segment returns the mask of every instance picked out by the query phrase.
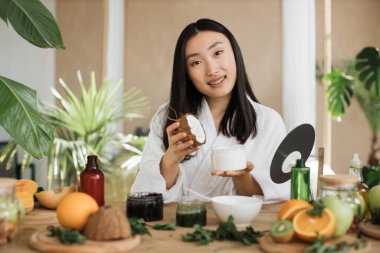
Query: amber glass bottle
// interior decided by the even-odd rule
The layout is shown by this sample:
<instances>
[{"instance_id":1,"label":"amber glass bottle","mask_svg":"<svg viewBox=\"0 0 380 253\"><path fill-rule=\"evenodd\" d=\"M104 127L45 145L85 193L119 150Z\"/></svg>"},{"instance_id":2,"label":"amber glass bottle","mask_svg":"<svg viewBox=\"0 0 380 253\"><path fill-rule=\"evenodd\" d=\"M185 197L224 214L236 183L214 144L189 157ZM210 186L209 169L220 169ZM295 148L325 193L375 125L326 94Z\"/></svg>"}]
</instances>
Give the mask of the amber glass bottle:
<instances>
[{"instance_id":1,"label":"amber glass bottle","mask_svg":"<svg viewBox=\"0 0 380 253\"><path fill-rule=\"evenodd\" d=\"M87 162L85 170L80 174L80 191L88 194L92 196L97 202L99 206L103 206L104 204L104 174L99 168L97 161L97 156L93 156L91 155L87 157Z\"/></svg>"}]
</instances>

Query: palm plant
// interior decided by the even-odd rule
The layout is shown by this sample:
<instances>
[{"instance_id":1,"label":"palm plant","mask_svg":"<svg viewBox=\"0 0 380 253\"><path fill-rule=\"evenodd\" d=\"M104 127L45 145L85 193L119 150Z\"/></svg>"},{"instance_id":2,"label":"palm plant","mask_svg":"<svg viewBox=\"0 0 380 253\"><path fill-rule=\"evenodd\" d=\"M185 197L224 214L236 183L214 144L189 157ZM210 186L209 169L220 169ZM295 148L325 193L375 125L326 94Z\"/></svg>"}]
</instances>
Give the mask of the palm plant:
<instances>
[{"instance_id":1,"label":"palm plant","mask_svg":"<svg viewBox=\"0 0 380 253\"><path fill-rule=\"evenodd\" d=\"M346 64L343 70L336 68L333 69L331 73L324 76L323 81L331 83L327 89L328 103L328 109L331 113L333 118L338 119L345 113L345 109L349 106L353 97L355 97L359 104L370 126L372 133L371 151L368 158L368 164L373 165L377 165L380 160L380 80L380 58L378 49L373 47L366 47L357 54L356 59L353 63Z\"/></svg>"},{"instance_id":2,"label":"palm plant","mask_svg":"<svg viewBox=\"0 0 380 253\"><path fill-rule=\"evenodd\" d=\"M65 93L65 98L56 90L52 89L54 95L59 103L60 107L53 105L44 105L44 113L51 124L55 126L56 132L56 137L54 140L53 146L48 155L48 186L50 189L54 180L58 180L58 184L66 184L76 183L78 176L85 166L87 154L92 154L97 155L100 161L100 165L103 171L108 172L112 172L112 166L111 162L112 154L106 152L108 146L119 139L119 134L115 131L114 123L126 120L142 117L141 112L148 107L146 97L139 97L140 90L133 87L120 96L117 94L123 81L119 81L112 89L109 81L105 79L97 90L95 74L91 72L91 80L88 90L84 84L80 72L78 72L78 77L80 88L80 95L79 99L61 79L59 81Z\"/></svg>"}]
</instances>

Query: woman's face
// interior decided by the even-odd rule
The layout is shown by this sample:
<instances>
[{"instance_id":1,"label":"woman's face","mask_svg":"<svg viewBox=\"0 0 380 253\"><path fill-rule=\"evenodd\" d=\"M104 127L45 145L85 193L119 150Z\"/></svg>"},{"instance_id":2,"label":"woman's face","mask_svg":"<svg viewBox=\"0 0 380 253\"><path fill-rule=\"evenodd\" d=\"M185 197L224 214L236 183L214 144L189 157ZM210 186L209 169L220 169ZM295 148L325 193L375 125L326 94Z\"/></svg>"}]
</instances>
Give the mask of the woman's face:
<instances>
[{"instance_id":1,"label":"woman's face","mask_svg":"<svg viewBox=\"0 0 380 253\"><path fill-rule=\"evenodd\" d=\"M236 81L236 64L234 54L230 42L226 36L221 33L210 31L201 31L197 34L189 39L185 47L185 57L188 73L191 80L198 91L205 95L207 99L223 98L228 99L231 97L231 93Z\"/></svg>"}]
</instances>

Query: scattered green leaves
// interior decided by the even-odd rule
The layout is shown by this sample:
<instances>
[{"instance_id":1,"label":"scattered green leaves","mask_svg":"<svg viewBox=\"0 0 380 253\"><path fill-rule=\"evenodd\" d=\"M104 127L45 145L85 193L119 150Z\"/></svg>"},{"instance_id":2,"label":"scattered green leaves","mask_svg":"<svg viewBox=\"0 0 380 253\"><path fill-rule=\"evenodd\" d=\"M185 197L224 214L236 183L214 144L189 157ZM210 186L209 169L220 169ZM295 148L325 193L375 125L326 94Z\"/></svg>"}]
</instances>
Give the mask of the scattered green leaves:
<instances>
[{"instance_id":1,"label":"scattered green leaves","mask_svg":"<svg viewBox=\"0 0 380 253\"><path fill-rule=\"evenodd\" d=\"M245 245L248 245L258 243L257 238L263 236L263 232L255 231L250 225L243 231L238 231L235 224L234 225L233 217L229 215L227 222L220 224L216 231L208 230L202 228L201 226L197 225L194 226L195 231L192 233L188 233L182 236L182 240L185 241L197 242L198 245L206 245L215 240L225 240L238 241Z\"/></svg>"},{"instance_id":2,"label":"scattered green leaves","mask_svg":"<svg viewBox=\"0 0 380 253\"><path fill-rule=\"evenodd\" d=\"M129 218L129 222L132 232L133 235L139 234L144 235L142 234L146 234L150 236L152 236L151 235L147 228L146 229L146 224L144 220L145 219L139 218L131 217L133 218Z\"/></svg>"},{"instance_id":3,"label":"scattered green leaves","mask_svg":"<svg viewBox=\"0 0 380 253\"><path fill-rule=\"evenodd\" d=\"M81 244L85 243L86 239L86 237L78 232L77 230L71 229L59 228L61 227L48 226L47 228L49 232L48 236L55 237L57 237L62 244L72 244L76 243Z\"/></svg>"},{"instance_id":4,"label":"scattered green leaves","mask_svg":"<svg viewBox=\"0 0 380 253\"><path fill-rule=\"evenodd\" d=\"M246 230L242 231L238 231L233 221L233 217L229 215L227 222L223 223L221 223L216 231L216 239L221 240L226 240L224 239L235 241L239 241L244 244L247 245L251 244L258 243L257 238L263 236L263 232L257 231L256 231L250 226L247 227Z\"/></svg>"},{"instance_id":5,"label":"scattered green leaves","mask_svg":"<svg viewBox=\"0 0 380 253\"><path fill-rule=\"evenodd\" d=\"M173 223L165 224L154 224L152 227L153 229L158 230L163 230L172 231L176 230L176 224L174 221Z\"/></svg>"},{"instance_id":6,"label":"scattered green leaves","mask_svg":"<svg viewBox=\"0 0 380 253\"><path fill-rule=\"evenodd\" d=\"M367 241L363 239L350 243L349 243L345 241L341 241L334 243L329 242L325 242L326 239L332 239L332 237L331 236L327 237L320 237L319 235L318 239L313 242L313 244L305 248L304 252L310 252L321 253L334 252L338 253L339 252L346 252L352 249L358 250L363 248L367 245Z\"/></svg>"},{"instance_id":7,"label":"scattered green leaves","mask_svg":"<svg viewBox=\"0 0 380 253\"><path fill-rule=\"evenodd\" d=\"M192 233L188 233L184 235L182 235L182 239L183 241L192 242L197 242L198 245L207 245L214 240L215 236L215 231L207 230L202 227L198 224L197 224L195 225L194 226L194 232Z\"/></svg>"},{"instance_id":8,"label":"scattered green leaves","mask_svg":"<svg viewBox=\"0 0 380 253\"><path fill-rule=\"evenodd\" d=\"M320 216L318 217L322 216L322 214L324 210L325 206L321 200L318 200L313 202L313 209L310 210L306 212L309 214L312 215Z\"/></svg>"}]
</instances>

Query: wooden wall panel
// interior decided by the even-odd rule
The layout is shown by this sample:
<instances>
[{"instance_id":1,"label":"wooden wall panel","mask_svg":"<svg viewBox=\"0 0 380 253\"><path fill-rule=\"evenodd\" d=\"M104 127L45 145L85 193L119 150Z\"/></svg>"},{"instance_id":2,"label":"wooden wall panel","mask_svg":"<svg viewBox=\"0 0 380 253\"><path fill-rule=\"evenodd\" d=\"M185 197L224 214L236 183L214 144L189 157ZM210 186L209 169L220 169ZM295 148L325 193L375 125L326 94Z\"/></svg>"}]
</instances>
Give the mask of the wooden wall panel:
<instances>
[{"instance_id":1,"label":"wooden wall panel","mask_svg":"<svg viewBox=\"0 0 380 253\"><path fill-rule=\"evenodd\" d=\"M106 0L59 0L57 3L57 20L61 30L66 49L62 51L57 51L56 58L56 78L62 78L73 90L78 91L77 70L81 71L85 84L89 83L90 72L94 70L99 84L103 77L104 70L105 40L106 4ZM56 86L60 90L60 86L56 82Z\"/></svg>"}]
</instances>

